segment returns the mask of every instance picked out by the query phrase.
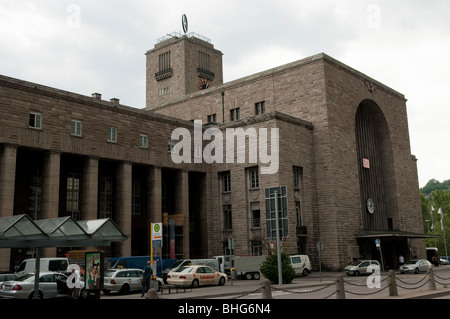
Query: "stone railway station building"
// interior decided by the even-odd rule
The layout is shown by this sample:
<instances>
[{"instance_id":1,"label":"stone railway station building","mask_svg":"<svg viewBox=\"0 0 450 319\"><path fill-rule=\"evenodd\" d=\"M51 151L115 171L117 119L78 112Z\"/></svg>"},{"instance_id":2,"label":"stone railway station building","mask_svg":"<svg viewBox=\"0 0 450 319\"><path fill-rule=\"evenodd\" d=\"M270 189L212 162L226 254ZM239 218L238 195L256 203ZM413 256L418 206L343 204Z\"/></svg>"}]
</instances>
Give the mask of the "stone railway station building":
<instances>
[{"instance_id":1,"label":"stone railway station building","mask_svg":"<svg viewBox=\"0 0 450 319\"><path fill-rule=\"evenodd\" d=\"M308 254L318 269L317 242L324 244L321 254L322 269L340 270L352 259L362 257L381 260L374 240L380 238L385 268L397 267L398 255L425 257L425 247L416 162L416 158L411 154L405 96L323 53L223 84L222 52L214 48L209 39L193 33L183 35L175 33L162 38L146 55L146 108L142 109L122 105L118 99L104 100L99 93L84 96L0 75L0 217L26 213L36 220L72 215L77 220L111 218L128 237L126 241L101 248L109 256L149 255L150 249L150 222L163 222L164 246L154 250L164 258L203 258L228 253L228 238L234 238L234 255L264 255L275 234L274 191L279 191L278 206L283 247L291 254ZM182 150L193 158L179 163L172 159L181 140L174 139L171 133L180 128L194 137L200 120L200 146L192 138L191 151ZM32 250L25 248L1 249L0 270L10 270L16 262L33 255ZM264 155L271 155L276 171L269 174L262 173L269 165L261 153L263 129L269 132ZM66 248L45 248L43 256L65 256ZM245 132L245 144L239 144L239 135L225 141L228 131ZM245 148L245 161L238 160L239 149ZM224 138L207 136L207 132L221 132ZM214 157L214 162L205 157L208 150ZM218 147L211 151L212 145L223 145L222 154ZM271 139L277 131L279 140Z\"/></svg>"}]
</instances>

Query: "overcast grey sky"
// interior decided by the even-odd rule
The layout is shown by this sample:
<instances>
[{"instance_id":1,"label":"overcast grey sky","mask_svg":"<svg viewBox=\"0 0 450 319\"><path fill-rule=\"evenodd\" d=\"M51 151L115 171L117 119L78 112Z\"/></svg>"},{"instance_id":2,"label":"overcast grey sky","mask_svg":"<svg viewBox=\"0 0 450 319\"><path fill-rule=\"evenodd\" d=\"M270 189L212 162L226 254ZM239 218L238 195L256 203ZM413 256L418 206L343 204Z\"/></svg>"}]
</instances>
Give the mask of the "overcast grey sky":
<instances>
[{"instance_id":1,"label":"overcast grey sky","mask_svg":"<svg viewBox=\"0 0 450 319\"><path fill-rule=\"evenodd\" d=\"M145 107L145 52L154 47L157 39L169 33L182 31L181 16L186 13L189 23L189 32L195 32L211 39L215 47L223 52L224 82L232 80L323 52L404 94L408 100L407 105L412 153L418 158L419 185L423 187L432 178L442 181L450 178L449 154L450 116L450 0L411 0L407 1L383 0L318 0L314 1L294 0L277 1L259 0L194 1L180 0L155 1L151 0L120 1L116 0L38 0L34 1L16 0L0 0L0 74L89 96L95 92L103 93L104 99L119 98L122 104L139 108Z\"/></svg>"}]
</instances>

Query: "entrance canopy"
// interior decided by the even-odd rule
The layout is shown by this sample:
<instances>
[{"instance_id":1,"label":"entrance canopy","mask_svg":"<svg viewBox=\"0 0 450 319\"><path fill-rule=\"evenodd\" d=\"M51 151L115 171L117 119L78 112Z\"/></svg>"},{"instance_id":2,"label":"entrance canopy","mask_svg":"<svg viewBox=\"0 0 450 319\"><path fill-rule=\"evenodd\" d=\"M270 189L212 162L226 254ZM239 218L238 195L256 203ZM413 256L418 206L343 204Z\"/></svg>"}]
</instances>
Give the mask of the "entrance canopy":
<instances>
[{"instance_id":1,"label":"entrance canopy","mask_svg":"<svg viewBox=\"0 0 450 319\"><path fill-rule=\"evenodd\" d=\"M355 235L356 238L366 238L387 237L397 237L418 238L438 238L442 236L437 235L418 233L399 231L385 231L367 230L363 230L356 234Z\"/></svg>"},{"instance_id":2,"label":"entrance canopy","mask_svg":"<svg viewBox=\"0 0 450 319\"><path fill-rule=\"evenodd\" d=\"M76 221L70 216L65 217L37 220L33 220L27 215L16 215L14 216L4 217L0 218L0 248L23 248L28 247L32 248L39 247L75 247L98 246L110 246L111 242L127 240L127 238L110 218L102 219L80 221Z\"/></svg>"}]
</instances>

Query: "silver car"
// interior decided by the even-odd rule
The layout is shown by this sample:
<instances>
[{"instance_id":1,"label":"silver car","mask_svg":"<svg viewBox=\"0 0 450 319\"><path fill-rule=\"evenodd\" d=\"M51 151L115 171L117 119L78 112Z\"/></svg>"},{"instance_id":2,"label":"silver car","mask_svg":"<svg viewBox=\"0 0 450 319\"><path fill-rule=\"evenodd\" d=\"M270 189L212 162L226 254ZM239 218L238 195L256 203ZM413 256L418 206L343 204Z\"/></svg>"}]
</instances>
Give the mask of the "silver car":
<instances>
[{"instance_id":1,"label":"silver car","mask_svg":"<svg viewBox=\"0 0 450 319\"><path fill-rule=\"evenodd\" d=\"M423 272L427 272L428 270L432 265L428 260L424 259L421 259L417 260L412 260L408 261L403 265L400 267L400 271L403 275L406 272L412 272L416 273Z\"/></svg>"},{"instance_id":2,"label":"silver car","mask_svg":"<svg viewBox=\"0 0 450 319\"><path fill-rule=\"evenodd\" d=\"M347 266L345 268L345 272L349 275L353 275L357 276L361 274L370 274L374 273L378 268L378 271L381 267L380 263L376 260L356 260L351 263Z\"/></svg>"},{"instance_id":3,"label":"silver car","mask_svg":"<svg viewBox=\"0 0 450 319\"><path fill-rule=\"evenodd\" d=\"M104 271L104 284L103 293L108 294L112 291L117 291L122 294L127 294L131 291L141 291L142 289L141 279L143 276L143 269L131 268L126 269L122 268L123 269L108 269ZM154 289L158 292L163 282L162 278L157 278L156 283L159 285Z\"/></svg>"},{"instance_id":4,"label":"silver car","mask_svg":"<svg viewBox=\"0 0 450 319\"><path fill-rule=\"evenodd\" d=\"M30 299L34 297L35 273L29 273L12 280L3 282L0 288L0 297L23 299ZM68 289L66 282L68 278L63 274L52 272L41 272L39 275L39 299L48 298L67 297Z\"/></svg>"}]
</instances>

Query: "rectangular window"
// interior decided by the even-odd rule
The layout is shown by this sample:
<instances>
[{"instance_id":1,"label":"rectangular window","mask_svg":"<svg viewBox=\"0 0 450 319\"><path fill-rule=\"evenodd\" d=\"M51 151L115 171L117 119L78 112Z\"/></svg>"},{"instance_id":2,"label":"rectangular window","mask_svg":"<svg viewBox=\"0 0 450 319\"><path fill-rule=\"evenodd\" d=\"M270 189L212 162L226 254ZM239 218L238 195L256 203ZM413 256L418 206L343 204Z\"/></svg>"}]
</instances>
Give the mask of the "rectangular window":
<instances>
[{"instance_id":1,"label":"rectangular window","mask_svg":"<svg viewBox=\"0 0 450 319\"><path fill-rule=\"evenodd\" d=\"M222 182L222 192L230 192L231 190L231 176L230 172L223 172L222 174L221 172Z\"/></svg>"},{"instance_id":2,"label":"rectangular window","mask_svg":"<svg viewBox=\"0 0 450 319\"><path fill-rule=\"evenodd\" d=\"M29 121L29 127L39 129L43 128L42 127L42 114L37 112L30 112Z\"/></svg>"},{"instance_id":3,"label":"rectangular window","mask_svg":"<svg viewBox=\"0 0 450 319\"><path fill-rule=\"evenodd\" d=\"M257 115L264 114L265 112L265 101L260 101L262 102L255 103L255 115Z\"/></svg>"},{"instance_id":4,"label":"rectangular window","mask_svg":"<svg viewBox=\"0 0 450 319\"><path fill-rule=\"evenodd\" d=\"M216 121L216 114L210 114L212 115L208 115L207 118L207 122L210 123L215 123Z\"/></svg>"},{"instance_id":5,"label":"rectangular window","mask_svg":"<svg viewBox=\"0 0 450 319\"><path fill-rule=\"evenodd\" d=\"M102 176L100 179L99 192L99 218L112 218L113 204L113 181L111 177Z\"/></svg>"},{"instance_id":6,"label":"rectangular window","mask_svg":"<svg viewBox=\"0 0 450 319\"><path fill-rule=\"evenodd\" d=\"M160 72L165 71L170 69L171 62L170 59L170 51L164 53L159 55L159 70Z\"/></svg>"},{"instance_id":7,"label":"rectangular window","mask_svg":"<svg viewBox=\"0 0 450 319\"><path fill-rule=\"evenodd\" d=\"M140 134L139 137L139 147L142 148L148 148L148 136L145 134Z\"/></svg>"},{"instance_id":8,"label":"rectangular window","mask_svg":"<svg viewBox=\"0 0 450 319\"><path fill-rule=\"evenodd\" d=\"M296 201L295 203L296 215L296 226L302 226L301 215L301 205L300 201Z\"/></svg>"},{"instance_id":9,"label":"rectangular window","mask_svg":"<svg viewBox=\"0 0 450 319\"><path fill-rule=\"evenodd\" d=\"M230 120L232 121L236 121L240 119L240 108L234 108L236 109L231 109L230 112Z\"/></svg>"},{"instance_id":10,"label":"rectangular window","mask_svg":"<svg viewBox=\"0 0 450 319\"><path fill-rule=\"evenodd\" d=\"M141 214L141 181L139 180L133 180L132 187L132 215L136 216Z\"/></svg>"},{"instance_id":11,"label":"rectangular window","mask_svg":"<svg viewBox=\"0 0 450 319\"><path fill-rule=\"evenodd\" d=\"M293 184L294 188L301 188L302 172L302 168L300 167L293 167Z\"/></svg>"},{"instance_id":12,"label":"rectangular window","mask_svg":"<svg viewBox=\"0 0 450 319\"><path fill-rule=\"evenodd\" d=\"M107 140L108 142L112 142L116 143L117 141L117 128L113 127L108 127L107 134Z\"/></svg>"},{"instance_id":13,"label":"rectangular window","mask_svg":"<svg viewBox=\"0 0 450 319\"><path fill-rule=\"evenodd\" d=\"M259 188L259 175L258 168L251 168L253 169L249 169L249 176L250 184L250 188Z\"/></svg>"},{"instance_id":14,"label":"rectangular window","mask_svg":"<svg viewBox=\"0 0 450 319\"><path fill-rule=\"evenodd\" d=\"M254 228L260 228L261 226L261 220L260 207L260 203L258 202L252 202L251 205L251 227Z\"/></svg>"},{"instance_id":15,"label":"rectangular window","mask_svg":"<svg viewBox=\"0 0 450 319\"><path fill-rule=\"evenodd\" d=\"M67 214L71 216L76 220L80 220L80 196L81 192L80 183L80 174L69 174L67 177L67 191L66 208Z\"/></svg>"},{"instance_id":16,"label":"rectangular window","mask_svg":"<svg viewBox=\"0 0 450 319\"><path fill-rule=\"evenodd\" d=\"M198 51L199 64L198 62L199 68L200 68L204 70L210 70L210 55L200 51Z\"/></svg>"},{"instance_id":17,"label":"rectangular window","mask_svg":"<svg viewBox=\"0 0 450 319\"><path fill-rule=\"evenodd\" d=\"M282 187L265 188L266 214L267 238L272 241L276 239L276 234L277 230L276 225L276 220L277 212L276 208L278 208L278 215L279 229L280 238L287 237L289 233L288 230L288 218L287 201L286 186L280 186ZM275 203L276 199L277 201L277 206ZM277 193L277 199L275 195L275 194Z\"/></svg>"},{"instance_id":18,"label":"rectangular window","mask_svg":"<svg viewBox=\"0 0 450 319\"><path fill-rule=\"evenodd\" d=\"M71 135L76 136L82 136L82 121L78 120L71 119Z\"/></svg>"},{"instance_id":19,"label":"rectangular window","mask_svg":"<svg viewBox=\"0 0 450 319\"><path fill-rule=\"evenodd\" d=\"M252 255L255 256L261 256L262 254L262 244L260 240L252 240L251 243Z\"/></svg>"},{"instance_id":20,"label":"rectangular window","mask_svg":"<svg viewBox=\"0 0 450 319\"><path fill-rule=\"evenodd\" d=\"M224 205L223 208L223 214L224 230L231 230L232 228L232 214L231 205Z\"/></svg>"}]
</instances>

